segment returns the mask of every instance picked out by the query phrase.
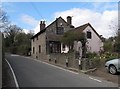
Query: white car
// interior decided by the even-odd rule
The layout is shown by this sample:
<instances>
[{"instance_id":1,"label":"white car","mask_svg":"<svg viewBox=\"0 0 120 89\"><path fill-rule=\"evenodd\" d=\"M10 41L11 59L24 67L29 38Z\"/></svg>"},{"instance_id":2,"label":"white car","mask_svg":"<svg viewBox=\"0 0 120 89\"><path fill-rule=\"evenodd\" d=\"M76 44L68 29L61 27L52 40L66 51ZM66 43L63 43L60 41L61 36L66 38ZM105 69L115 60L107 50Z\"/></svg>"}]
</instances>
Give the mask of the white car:
<instances>
[{"instance_id":1,"label":"white car","mask_svg":"<svg viewBox=\"0 0 120 89\"><path fill-rule=\"evenodd\" d=\"M115 73L120 72L120 59L113 59L111 60L106 62L105 65L105 66L109 72L109 73L113 74L117 74Z\"/></svg>"}]
</instances>

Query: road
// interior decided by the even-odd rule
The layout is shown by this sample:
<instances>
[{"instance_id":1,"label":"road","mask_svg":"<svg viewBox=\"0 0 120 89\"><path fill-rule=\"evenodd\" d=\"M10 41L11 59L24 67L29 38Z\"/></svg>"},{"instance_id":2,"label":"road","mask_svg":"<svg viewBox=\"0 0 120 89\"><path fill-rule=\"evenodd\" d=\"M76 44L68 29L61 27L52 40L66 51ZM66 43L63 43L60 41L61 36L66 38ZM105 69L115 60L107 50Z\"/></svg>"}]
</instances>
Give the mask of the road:
<instances>
[{"instance_id":1,"label":"road","mask_svg":"<svg viewBox=\"0 0 120 89\"><path fill-rule=\"evenodd\" d=\"M19 87L117 87L117 84L114 84L110 82L108 82L99 78L98 78L91 76L85 75L87 74L71 72L67 70L53 66L50 65L40 61L36 61L36 59L34 59L27 57L23 57L23 56L7 54L6 57L6 58L10 64L16 76L16 77Z\"/></svg>"}]
</instances>

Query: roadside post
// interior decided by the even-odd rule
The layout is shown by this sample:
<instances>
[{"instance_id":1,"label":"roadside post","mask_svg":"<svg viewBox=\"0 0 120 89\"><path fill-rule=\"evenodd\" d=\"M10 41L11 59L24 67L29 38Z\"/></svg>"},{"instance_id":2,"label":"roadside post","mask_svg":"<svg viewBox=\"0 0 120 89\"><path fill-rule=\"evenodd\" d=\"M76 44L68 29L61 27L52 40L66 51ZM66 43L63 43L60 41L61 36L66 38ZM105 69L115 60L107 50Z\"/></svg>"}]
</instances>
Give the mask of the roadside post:
<instances>
[{"instance_id":1,"label":"roadside post","mask_svg":"<svg viewBox=\"0 0 120 89\"><path fill-rule=\"evenodd\" d=\"M51 60L50 55L48 55L48 59L50 63Z\"/></svg>"},{"instance_id":2,"label":"roadside post","mask_svg":"<svg viewBox=\"0 0 120 89\"><path fill-rule=\"evenodd\" d=\"M68 67L68 58L66 58L66 67Z\"/></svg>"},{"instance_id":3,"label":"roadside post","mask_svg":"<svg viewBox=\"0 0 120 89\"><path fill-rule=\"evenodd\" d=\"M55 63L57 63L56 57L55 59Z\"/></svg>"},{"instance_id":4,"label":"roadside post","mask_svg":"<svg viewBox=\"0 0 120 89\"><path fill-rule=\"evenodd\" d=\"M79 58L78 63L80 71L82 68L82 62Z\"/></svg>"}]
</instances>

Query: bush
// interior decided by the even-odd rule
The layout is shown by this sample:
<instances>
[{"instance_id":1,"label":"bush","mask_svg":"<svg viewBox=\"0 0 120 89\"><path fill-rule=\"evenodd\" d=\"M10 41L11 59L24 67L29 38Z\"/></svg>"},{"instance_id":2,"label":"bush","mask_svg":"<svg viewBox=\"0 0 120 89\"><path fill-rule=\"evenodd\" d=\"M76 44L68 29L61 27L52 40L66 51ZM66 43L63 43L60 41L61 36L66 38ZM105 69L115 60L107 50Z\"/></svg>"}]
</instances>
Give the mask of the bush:
<instances>
[{"instance_id":1,"label":"bush","mask_svg":"<svg viewBox=\"0 0 120 89\"><path fill-rule=\"evenodd\" d=\"M100 60L100 58L99 57L95 57L91 59L90 58L91 66L92 68L99 67L101 65Z\"/></svg>"},{"instance_id":2,"label":"bush","mask_svg":"<svg viewBox=\"0 0 120 89\"><path fill-rule=\"evenodd\" d=\"M100 55L100 56L95 53L89 53L91 52L87 53L87 55L86 55L88 59L89 63L88 67L89 66L91 68L100 67L104 67L106 61L108 61L119 57L119 54L118 53L106 52L105 53Z\"/></svg>"},{"instance_id":3,"label":"bush","mask_svg":"<svg viewBox=\"0 0 120 89\"><path fill-rule=\"evenodd\" d=\"M101 55L101 57L102 60L108 61L113 59L118 58L118 54L117 53L113 53L107 52Z\"/></svg>"},{"instance_id":4,"label":"bush","mask_svg":"<svg viewBox=\"0 0 120 89\"><path fill-rule=\"evenodd\" d=\"M86 57L89 58L93 58L97 56L99 56L94 52L95 53L88 52L87 54L86 52Z\"/></svg>"}]
</instances>

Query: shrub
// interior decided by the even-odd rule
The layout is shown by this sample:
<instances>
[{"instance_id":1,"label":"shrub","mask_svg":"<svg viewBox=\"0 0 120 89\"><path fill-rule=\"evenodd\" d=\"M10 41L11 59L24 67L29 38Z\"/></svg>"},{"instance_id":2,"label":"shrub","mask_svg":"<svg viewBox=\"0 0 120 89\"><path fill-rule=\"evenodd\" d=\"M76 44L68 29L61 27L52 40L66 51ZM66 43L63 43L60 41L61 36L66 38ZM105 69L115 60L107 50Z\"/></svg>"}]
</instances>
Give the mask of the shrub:
<instances>
[{"instance_id":1,"label":"shrub","mask_svg":"<svg viewBox=\"0 0 120 89\"><path fill-rule=\"evenodd\" d=\"M95 53L88 52L87 54L86 52L86 57L89 58L93 58L97 56L99 56L94 52Z\"/></svg>"},{"instance_id":2,"label":"shrub","mask_svg":"<svg viewBox=\"0 0 120 89\"><path fill-rule=\"evenodd\" d=\"M99 67L101 65L100 60L100 58L99 57L95 57L91 59L90 58L91 65L94 69L94 67Z\"/></svg>"}]
</instances>

